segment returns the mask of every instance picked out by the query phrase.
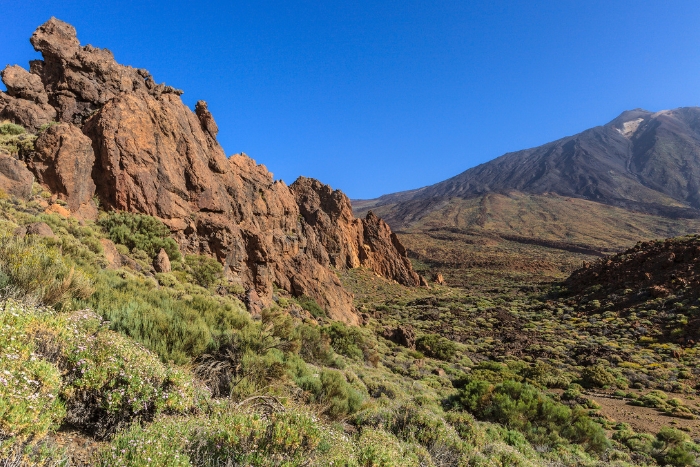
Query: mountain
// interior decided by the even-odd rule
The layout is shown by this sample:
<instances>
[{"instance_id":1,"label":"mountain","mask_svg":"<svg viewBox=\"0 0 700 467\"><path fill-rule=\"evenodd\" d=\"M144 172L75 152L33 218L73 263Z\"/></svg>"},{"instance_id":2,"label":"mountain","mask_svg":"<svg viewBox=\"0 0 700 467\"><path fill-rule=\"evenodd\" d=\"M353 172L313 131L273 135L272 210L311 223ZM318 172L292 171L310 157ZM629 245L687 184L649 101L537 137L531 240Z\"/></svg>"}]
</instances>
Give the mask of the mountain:
<instances>
[{"instance_id":1,"label":"mountain","mask_svg":"<svg viewBox=\"0 0 700 467\"><path fill-rule=\"evenodd\" d=\"M5 68L1 75L8 91L0 93L0 120L20 126L8 126L8 141L15 137L15 147L0 154L0 181L6 193L28 197L35 179L67 208L54 204L50 208L81 219L96 219L99 205L103 209L133 212L157 217L170 228L183 253L214 256L223 264L230 283L245 290L245 300L252 311L271 303L275 286L298 297L311 296L332 318L355 324L360 320L352 305L352 294L344 289L332 268L341 269L365 266L383 276L409 286L420 284L403 247L384 221L373 215L356 220L346 195L319 182L301 179L289 187L243 153L227 158L216 139L218 127L205 102L198 102L193 113L181 100L182 91L155 81L148 71L118 64L109 50L80 45L74 27L53 17L36 30L29 41L44 59L31 61L29 71L16 65Z\"/></svg>"},{"instance_id":2,"label":"mountain","mask_svg":"<svg viewBox=\"0 0 700 467\"><path fill-rule=\"evenodd\" d=\"M429 265L448 270L446 276L454 284L473 282L475 277L465 277L464 270L533 275L545 280L562 279L585 260L630 247L639 240L682 235L700 230L700 108L690 107L653 113L639 109L625 112L607 124L535 148L509 153L432 186L383 196L377 199L352 201L357 216L370 210L385 219L395 229L413 257Z\"/></svg>"},{"instance_id":3,"label":"mountain","mask_svg":"<svg viewBox=\"0 0 700 467\"><path fill-rule=\"evenodd\" d=\"M391 215L392 225L407 225L441 207L447 200L455 198L468 199L491 193L507 194L512 191L539 195L549 193L584 199L635 211L677 218L697 218L700 214L700 107L687 107L653 113L639 109L624 112L609 123L535 148L509 153L434 185L415 190L386 195L374 200L355 202L356 209L361 210L394 204Z\"/></svg>"}]
</instances>

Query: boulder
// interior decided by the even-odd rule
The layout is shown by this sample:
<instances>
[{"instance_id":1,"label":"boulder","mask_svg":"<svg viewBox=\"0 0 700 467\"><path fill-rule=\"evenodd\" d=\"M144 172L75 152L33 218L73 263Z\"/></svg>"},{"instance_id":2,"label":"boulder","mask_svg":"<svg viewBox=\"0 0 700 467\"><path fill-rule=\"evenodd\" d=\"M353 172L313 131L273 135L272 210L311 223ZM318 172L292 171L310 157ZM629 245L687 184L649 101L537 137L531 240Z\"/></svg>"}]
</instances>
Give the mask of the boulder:
<instances>
[{"instance_id":1,"label":"boulder","mask_svg":"<svg viewBox=\"0 0 700 467\"><path fill-rule=\"evenodd\" d=\"M118 251L115 245L111 240L102 238L100 241L101 245L102 245L105 258L108 262L109 268L116 269L122 266L121 255Z\"/></svg>"},{"instance_id":2,"label":"boulder","mask_svg":"<svg viewBox=\"0 0 700 467\"><path fill-rule=\"evenodd\" d=\"M415 350L416 342L416 336L415 331L411 325L401 325L395 328L389 328L385 329L382 335L387 339L399 345Z\"/></svg>"},{"instance_id":3,"label":"boulder","mask_svg":"<svg viewBox=\"0 0 700 467\"><path fill-rule=\"evenodd\" d=\"M8 120L14 123L22 126L31 132L36 132L44 125L56 119L56 110L48 104L37 104L32 101L24 99L14 98L0 91L0 120Z\"/></svg>"},{"instance_id":4,"label":"boulder","mask_svg":"<svg viewBox=\"0 0 700 467\"><path fill-rule=\"evenodd\" d=\"M444 285L445 283L444 277L441 272L440 274L439 272L433 274L433 282L434 282L440 285Z\"/></svg>"},{"instance_id":5,"label":"boulder","mask_svg":"<svg viewBox=\"0 0 700 467\"><path fill-rule=\"evenodd\" d=\"M8 95L16 98L28 100L38 104L48 104L48 95L45 90L41 79L38 75L32 74L23 68L17 65L12 66L8 65L0 74L3 82L6 86Z\"/></svg>"},{"instance_id":6,"label":"boulder","mask_svg":"<svg viewBox=\"0 0 700 467\"><path fill-rule=\"evenodd\" d=\"M171 264L168 256L165 250L161 247L160 251L156 257L153 262L153 266L156 272L163 273L167 273L171 272Z\"/></svg>"},{"instance_id":7,"label":"boulder","mask_svg":"<svg viewBox=\"0 0 700 467\"><path fill-rule=\"evenodd\" d=\"M30 197L34 181L34 177L31 172L27 169L25 164L8 155L0 153L0 189L9 195L15 196L19 198L26 199Z\"/></svg>"},{"instance_id":8,"label":"boulder","mask_svg":"<svg viewBox=\"0 0 700 467\"><path fill-rule=\"evenodd\" d=\"M37 222L35 223L31 223L26 226L26 235L35 235L43 237L48 237L55 238L55 235L49 225L43 222Z\"/></svg>"}]
</instances>

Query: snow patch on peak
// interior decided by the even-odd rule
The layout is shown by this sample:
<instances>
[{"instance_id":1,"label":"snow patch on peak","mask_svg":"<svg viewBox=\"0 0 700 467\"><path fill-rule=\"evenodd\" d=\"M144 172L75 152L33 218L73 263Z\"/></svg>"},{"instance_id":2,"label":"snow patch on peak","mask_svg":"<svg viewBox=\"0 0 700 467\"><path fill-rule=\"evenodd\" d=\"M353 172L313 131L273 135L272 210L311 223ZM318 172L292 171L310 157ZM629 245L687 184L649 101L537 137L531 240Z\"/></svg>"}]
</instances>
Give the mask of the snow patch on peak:
<instances>
[{"instance_id":1,"label":"snow patch on peak","mask_svg":"<svg viewBox=\"0 0 700 467\"><path fill-rule=\"evenodd\" d=\"M645 119L640 118L633 120L629 121L622 124L622 129L618 128L617 127L617 131L624 136L628 138L632 136L636 131L641 123Z\"/></svg>"}]
</instances>

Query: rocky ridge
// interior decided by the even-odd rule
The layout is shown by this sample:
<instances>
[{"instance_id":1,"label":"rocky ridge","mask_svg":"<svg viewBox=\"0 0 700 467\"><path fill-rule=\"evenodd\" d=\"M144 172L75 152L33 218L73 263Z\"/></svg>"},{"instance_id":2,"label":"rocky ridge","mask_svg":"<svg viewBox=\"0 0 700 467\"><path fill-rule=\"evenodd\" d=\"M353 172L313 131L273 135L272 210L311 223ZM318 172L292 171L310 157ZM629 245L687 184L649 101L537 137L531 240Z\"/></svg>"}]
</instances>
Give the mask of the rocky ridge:
<instances>
[{"instance_id":1,"label":"rocky ridge","mask_svg":"<svg viewBox=\"0 0 700 467\"><path fill-rule=\"evenodd\" d=\"M148 71L118 64L109 50L80 45L74 27L53 17L32 35L31 43L44 59L31 62L29 71L17 66L9 66L1 73L8 92L0 92L0 120L9 120L37 134L34 151L20 155L21 162L3 155L0 166L8 166L0 180L24 180L30 171L43 186L65 202L73 216L93 219L97 214L96 199L105 208L153 215L167 224L184 252L212 255L223 262L228 279L245 287L250 303L270 303L275 285L297 296L307 295L315 299L332 318L355 324L360 322L352 307L352 295L343 288L333 270L363 266L407 286L420 285L421 279L412 269L405 250L388 225L369 212L364 220L354 218L348 197L315 180L301 178L289 188L283 181L274 181L271 172L244 154L226 157L216 138L218 128L204 101L198 102L193 113L179 98L183 91L155 82Z\"/></svg>"}]
</instances>

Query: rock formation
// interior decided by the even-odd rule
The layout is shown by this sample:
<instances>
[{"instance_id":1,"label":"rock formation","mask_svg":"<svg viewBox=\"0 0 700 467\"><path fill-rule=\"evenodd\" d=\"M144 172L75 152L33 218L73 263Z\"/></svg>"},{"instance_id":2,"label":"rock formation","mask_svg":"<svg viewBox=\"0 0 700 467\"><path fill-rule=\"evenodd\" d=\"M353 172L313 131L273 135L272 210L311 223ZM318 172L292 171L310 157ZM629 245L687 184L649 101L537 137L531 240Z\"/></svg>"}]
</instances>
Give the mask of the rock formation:
<instances>
[{"instance_id":1,"label":"rock formation","mask_svg":"<svg viewBox=\"0 0 700 467\"><path fill-rule=\"evenodd\" d=\"M339 190L335 190L317 180L300 177L290 187L295 196L300 212L304 219L308 237L317 240L318 244L312 244L311 253L321 264L328 264L338 269L352 268L363 266L371 269L380 275L395 280L403 285L416 286L420 283L418 275L413 270L404 248L389 226L370 211L364 219L355 219L349 198Z\"/></svg>"},{"instance_id":2,"label":"rock formation","mask_svg":"<svg viewBox=\"0 0 700 467\"><path fill-rule=\"evenodd\" d=\"M403 246L385 223L370 213L365 220L354 219L348 197L316 181L302 178L290 188L243 153L227 158L216 139L218 128L205 102L199 101L193 113L180 99L181 91L155 82L147 71L117 64L109 50L80 45L73 27L53 17L33 34L31 43L44 59L32 61L29 72L17 66L7 67L2 74L8 93L0 93L0 119L7 119L40 134L26 164L43 186L65 201L71 212L87 219L98 212L92 198L96 196L104 208L143 213L158 217L170 227L183 252L213 255L223 263L228 279L243 286L252 309L272 301L273 284L296 296L309 295L323 307L330 317L356 325L360 321L352 306L352 295L344 289L332 268L340 269L365 266L386 277L407 285L419 285L419 277L412 269Z\"/></svg>"},{"instance_id":3,"label":"rock formation","mask_svg":"<svg viewBox=\"0 0 700 467\"><path fill-rule=\"evenodd\" d=\"M156 257L153 262L153 266L156 272L163 273L167 273L171 272L171 263L166 251L161 247L160 251Z\"/></svg>"}]
</instances>

